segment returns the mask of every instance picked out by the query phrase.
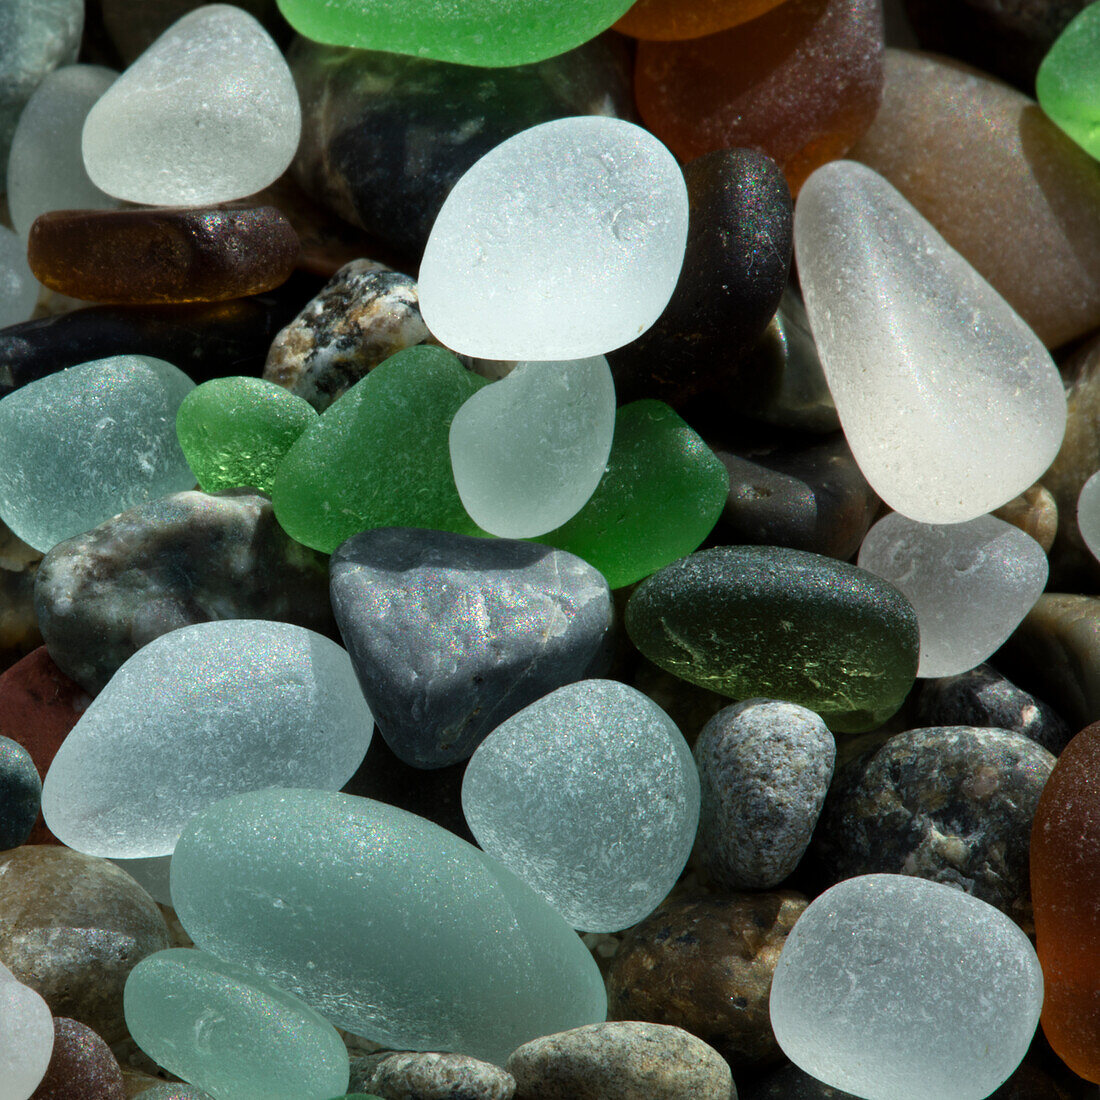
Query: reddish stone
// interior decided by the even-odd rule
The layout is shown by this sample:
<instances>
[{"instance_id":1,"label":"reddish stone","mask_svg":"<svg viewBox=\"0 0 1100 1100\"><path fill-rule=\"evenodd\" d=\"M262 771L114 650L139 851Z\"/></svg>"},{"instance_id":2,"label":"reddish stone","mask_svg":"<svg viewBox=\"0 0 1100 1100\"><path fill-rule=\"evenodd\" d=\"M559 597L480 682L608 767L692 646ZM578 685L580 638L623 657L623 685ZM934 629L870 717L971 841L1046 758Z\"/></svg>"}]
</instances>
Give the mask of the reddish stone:
<instances>
[{"instance_id":1,"label":"reddish stone","mask_svg":"<svg viewBox=\"0 0 1100 1100\"><path fill-rule=\"evenodd\" d=\"M30 1100L125 1100L122 1071L110 1048L103 1039L88 1027L72 1019L54 1017L55 1037L53 1051L45 1076L33 1094Z\"/></svg>"}]
</instances>

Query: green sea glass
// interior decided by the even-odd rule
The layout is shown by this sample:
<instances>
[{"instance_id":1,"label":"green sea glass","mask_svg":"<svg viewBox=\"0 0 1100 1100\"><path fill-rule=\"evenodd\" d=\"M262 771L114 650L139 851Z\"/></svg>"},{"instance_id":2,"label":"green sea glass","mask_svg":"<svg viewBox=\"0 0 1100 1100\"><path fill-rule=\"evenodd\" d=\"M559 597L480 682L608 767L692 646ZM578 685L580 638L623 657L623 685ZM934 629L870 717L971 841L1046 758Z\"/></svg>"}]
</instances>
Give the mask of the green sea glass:
<instances>
[{"instance_id":1,"label":"green sea glass","mask_svg":"<svg viewBox=\"0 0 1100 1100\"><path fill-rule=\"evenodd\" d=\"M1093 157L1100 159L1100 0L1082 11L1066 26L1041 63L1036 78L1036 92L1040 105L1049 118Z\"/></svg>"},{"instance_id":2,"label":"green sea glass","mask_svg":"<svg viewBox=\"0 0 1100 1100\"><path fill-rule=\"evenodd\" d=\"M463 508L451 471L449 432L452 419L463 403L487 382L466 370L456 356L439 347L417 346L400 352L382 363L336 401L298 439L279 466L271 495L276 517L289 536L306 545L329 554L352 535L371 528L387 526L421 527L474 535L482 533Z\"/></svg>"},{"instance_id":3,"label":"green sea glass","mask_svg":"<svg viewBox=\"0 0 1100 1100\"><path fill-rule=\"evenodd\" d=\"M215 1096L244 1100L325 1100L349 1085L349 1059L346 1046L331 1024L301 1000L239 966L191 949L168 949L146 957L129 973L124 990L124 1011L129 1032L140 1047L162 1067Z\"/></svg>"},{"instance_id":4,"label":"green sea glass","mask_svg":"<svg viewBox=\"0 0 1100 1100\"><path fill-rule=\"evenodd\" d=\"M377 50L475 66L500 67L531 63L552 57L585 43L610 26L631 6L632 0L587 0L582 4L565 0L424 0L414 4L392 0L279 0L279 9L294 29L304 37L327 44Z\"/></svg>"},{"instance_id":5,"label":"green sea glass","mask_svg":"<svg viewBox=\"0 0 1100 1100\"><path fill-rule=\"evenodd\" d=\"M613 589L632 584L696 549L708 535L720 515L729 490L729 476L723 464L676 412L659 400L639 400L617 410L614 439L605 472L594 493L581 510L565 524L537 540L580 556L601 571Z\"/></svg>"},{"instance_id":6,"label":"green sea glass","mask_svg":"<svg viewBox=\"0 0 1100 1100\"><path fill-rule=\"evenodd\" d=\"M183 452L202 489L207 492L250 486L271 493L277 466L298 438L317 418L317 413L308 402L276 384L252 377L224 377L202 383L185 398L177 414L176 429Z\"/></svg>"}]
</instances>

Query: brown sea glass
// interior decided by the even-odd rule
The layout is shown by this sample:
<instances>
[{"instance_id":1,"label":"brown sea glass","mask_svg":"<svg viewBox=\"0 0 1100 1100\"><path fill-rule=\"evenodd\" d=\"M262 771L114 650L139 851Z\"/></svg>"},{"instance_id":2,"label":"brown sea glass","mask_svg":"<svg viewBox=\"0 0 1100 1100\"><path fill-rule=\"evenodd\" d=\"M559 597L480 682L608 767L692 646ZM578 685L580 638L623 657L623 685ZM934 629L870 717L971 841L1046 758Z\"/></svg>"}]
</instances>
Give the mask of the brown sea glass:
<instances>
[{"instance_id":1,"label":"brown sea glass","mask_svg":"<svg viewBox=\"0 0 1100 1100\"><path fill-rule=\"evenodd\" d=\"M1043 1030L1055 1052L1074 1072L1092 1082L1100 1082L1100 721L1079 732L1062 753L1042 793L1032 828L1030 844L1031 887L1038 953L1043 971L1045 992L1041 1021Z\"/></svg>"},{"instance_id":2,"label":"brown sea glass","mask_svg":"<svg viewBox=\"0 0 1100 1100\"><path fill-rule=\"evenodd\" d=\"M273 206L238 209L206 208L151 208L136 210L55 211L42 215L33 223L28 240L28 260L35 276L48 288L79 299L116 304L160 304L226 300L270 291L289 279L299 255L299 239L287 219Z\"/></svg>"},{"instance_id":3,"label":"brown sea glass","mask_svg":"<svg viewBox=\"0 0 1100 1100\"><path fill-rule=\"evenodd\" d=\"M913 51L887 50L884 100L878 118L849 154L884 175L995 288L1051 348L1100 327L1100 166L1046 118L1034 101L998 81L960 63Z\"/></svg>"},{"instance_id":4,"label":"brown sea glass","mask_svg":"<svg viewBox=\"0 0 1100 1100\"><path fill-rule=\"evenodd\" d=\"M638 107L645 123L683 162L722 148L749 147L769 155L781 165L793 194L815 167L843 155L871 124L879 105L882 90L883 20L879 0L789 0L765 15L721 33L685 42L640 42L635 77Z\"/></svg>"},{"instance_id":5,"label":"brown sea glass","mask_svg":"<svg viewBox=\"0 0 1100 1100\"><path fill-rule=\"evenodd\" d=\"M678 41L713 34L756 18L775 7L784 0L638 0L614 26L615 30L640 39L669 41Z\"/></svg>"}]
</instances>

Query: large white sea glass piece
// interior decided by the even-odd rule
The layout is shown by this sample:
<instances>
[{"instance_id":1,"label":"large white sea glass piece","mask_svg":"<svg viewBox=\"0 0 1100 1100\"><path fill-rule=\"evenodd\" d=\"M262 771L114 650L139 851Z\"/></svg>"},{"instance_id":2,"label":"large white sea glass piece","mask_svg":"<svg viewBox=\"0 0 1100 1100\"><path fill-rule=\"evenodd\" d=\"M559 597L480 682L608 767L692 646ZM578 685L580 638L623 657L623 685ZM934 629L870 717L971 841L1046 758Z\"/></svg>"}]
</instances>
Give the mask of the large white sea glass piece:
<instances>
[{"instance_id":1,"label":"large white sea glass piece","mask_svg":"<svg viewBox=\"0 0 1100 1100\"><path fill-rule=\"evenodd\" d=\"M786 1055L803 1070L832 1087L871 1100L982 1100L998 1088L1019 1066L1036 1030L1043 998L1043 977L1034 949L1020 928L998 909L952 886L915 877L878 874L848 879L825 891L806 909L787 938L774 973L769 1011L775 1036Z\"/></svg>"},{"instance_id":2,"label":"large white sea glass piece","mask_svg":"<svg viewBox=\"0 0 1100 1100\"><path fill-rule=\"evenodd\" d=\"M37 992L18 982L6 968L0 976L0 1100L26 1100L34 1093L47 1069L53 1048L55 1034L52 1014L45 1001Z\"/></svg>"},{"instance_id":3,"label":"large white sea glass piece","mask_svg":"<svg viewBox=\"0 0 1100 1100\"><path fill-rule=\"evenodd\" d=\"M621 119L587 115L543 123L509 138L481 158L455 185L439 213L425 250L419 276L420 307L427 326L444 345L465 355L498 360L566 360L598 356L633 341L659 318L673 293L683 261L688 225L688 202L684 177L672 154L649 132Z\"/></svg>"},{"instance_id":4,"label":"large white sea glass piece","mask_svg":"<svg viewBox=\"0 0 1100 1100\"><path fill-rule=\"evenodd\" d=\"M1067 409L1061 379L1048 351L1021 318L889 183L871 169L852 161L834 161L813 172L800 191L795 212L795 251L808 316L845 434L862 472L883 500L901 514L928 524L962 522L992 511L1033 484L1047 469L1061 445Z\"/></svg>"},{"instance_id":5,"label":"large white sea glass piece","mask_svg":"<svg viewBox=\"0 0 1100 1100\"><path fill-rule=\"evenodd\" d=\"M56 754L44 783L42 809L50 829L64 844L92 855L129 859L171 854L180 833L195 812L233 793L284 784L338 790L354 773L368 749L374 723L345 649L309 629L285 623L253 620L224 620L187 626L157 637L127 660L83 714Z\"/></svg>"},{"instance_id":6,"label":"large white sea glass piece","mask_svg":"<svg viewBox=\"0 0 1100 1100\"><path fill-rule=\"evenodd\" d=\"M27 259L25 241L11 230L0 225L0 328L16 324L29 319L33 314L38 297L39 285L30 269Z\"/></svg>"},{"instance_id":7,"label":"large white sea glass piece","mask_svg":"<svg viewBox=\"0 0 1100 1100\"><path fill-rule=\"evenodd\" d=\"M89 113L83 131L83 155L90 180L108 194L138 203L193 206L223 202L252 194L269 185L284 172L296 152L302 126L298 94L283 54L257 19L240 8L224 4L212 4L194 10L173 24L126 70Z\"/></svg>"},{"instance_id":8,"label":"large white sea glass piece","mask_svg":"<svg viewBox=\"0 0 1100 1100\"><path fill-rule=\"evenodd\" d=\"M1022 530L989 514L961 524L929 525L893 513L878 521L869 531L859 551L858 566L891 582L908 598L917 613L920 636L919 677L950 677L968 670L988 659L1006 640L1033 607L1046 586L1049 565L1042 547Z\"/></svg>"},{"instance_id":9,"label":"large white sea glass piece","mask_svg":"<svg viewBox=\"0 0 1100 1100\"><path fill-rule=\"evenodd\" d=\"M1078 497L1077 514L1078 527L1083 540L1094 557L1100 559L1100 471L1090 477L1083 486Z\"/></svg>"},{"instance_id":10,"label":"large white sea glass piece","mask_svg":"<svg viewBox=\"0 0 1100 1100\"><path fill-rule=\"evenodd\" d=\"M579 511L593 494L604 472L612 443L615 421L615 392L611 371L604 356L577 361L520 363L508 376L476 392L459 408L450 428L450 453L455 483L464 507L480 528L500 537L530 538L558 528Z\"/></svg>"}]
</instances>

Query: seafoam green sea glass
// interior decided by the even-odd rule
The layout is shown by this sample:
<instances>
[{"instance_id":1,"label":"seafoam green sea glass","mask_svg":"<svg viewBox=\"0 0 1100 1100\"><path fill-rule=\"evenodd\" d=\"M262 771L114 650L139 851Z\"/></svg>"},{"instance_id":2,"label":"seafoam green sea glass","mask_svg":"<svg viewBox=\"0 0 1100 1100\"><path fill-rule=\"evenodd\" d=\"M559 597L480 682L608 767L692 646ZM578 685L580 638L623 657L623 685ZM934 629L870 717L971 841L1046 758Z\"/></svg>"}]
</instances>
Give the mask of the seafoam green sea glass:
<instances>
[{"instance_id":1,"label":"seafoam green sea glass","mask_svg":"<svg viewBox=\"0 0 1100 1100\"><path fill-rule=\"evenodd\" d=\"M349 537L366 529L385 526L422 527L473 535L480 532L463 507L452 476L448 440L452 419L463 403L487 382L464 368L456 356L438 347L413 347L390 357L344 394L301 435L278 467L272 494L276 518L290 537L328 554Z\"/></svg>"},{"instance_id":2,"label":"seafoam green sea glass","mask_svg":"<svg viewBox=\"0 0 1100 1100\"><path fill-rule=\"evenodd\" d=\"M34 311L38 296L39 285L28 264L25 243L17 234L0 225L0 328L21 323L29 319Z\"/></svg>"},{"instance_id":3,"label":"seafoam green sea glass","mask_svg":"<svg viewBox=\"0 0 1100 1100\"><path fill-rule=\"evenodd\" d=\"M539 61L577 47L609 27L631 6L632 0L587 0L583 4L562 0L489 0L428 0L412 5L396 0L279 0L279 7L289 23L304 37L332 45L353 46L464 64L491 67L517 65Z\"/></svg>"},{"instance_id":4,"label":"seafoam green sea glass","mask_svg":"<svg viewBox=\"0 0 1100 1100\"><path fill-rule=\"evenodd\" d=\"M124 355L82 364L53 374L22 387L0 400L0 516L23 541L44 552L64 539L87 530L133 505L194 487L194 479L176 437L175 422L180 403L195 385L184 373L165 361L146 356Z\"/></svg>"},{"instance_id":5,"label":"seafoam green sea glass","mask_svg":"<svg viewBox=\"0 0 1100 1100\"><path fill-rule=\"evenodd\" d=\"M722 510L729 492L729 475L723 464L703 441L668 405L656 400L640 400L619 408L616 415L614 439L604 475L588 502L571 520L538 540L580 556L598 569L613 589L630 585L696 549L711 531Z\"/></svg>"},{"instance_id":6,"label":"seafoam green sea glass","mask_svg":"<svg viewBox=\"0 0 1100 1100\"><path fill-rule=\"evenodd\" d=\"M298 998L244 968L192 949L170 949L145 957L131 972L125 984L124 1007L127 1026L136 1043L163 1068L217 1097L231 1097L235 1100L324 1100L348 1088L349 1060L346 1046L331 1024Z\"/></svg>"},{"instance_id":7,"label":"seafoam green sea glass","mask_svg":"<svg viewBox=\"0 0 1100 1100\"><path fill-rule=\"evenodd\" d=\"M317 418L317 413L309 403L279 385L252 377L224 377L205 382L190 393L181 404L176 423L179 442L201 488L208 492L249 486L271 493L278 465L297 439Z\"/></svg>"},{"instance_id":8,"label":"seafoam green sea glass","mask_svg":"<svg viewBox=\"0 0 1100 1100\"><path fill-rule=\"evenodd\" d=\"M1091 155L1100 159L1100 2L1094 2L1078 14L1064 29L1041 63L1036 78L1036 95L1043 110L1051 120Z\"/></svg>"},{"instance_id":9,"label":"seafoam green sea glass","mask_svg":"<svg viewBox=\"0 0 1100 1100\"><path fill-rule=\"evenodd\" d=\"M503 865L441 827L389 805L356 796L315 791L270 789L227 798L194 817L177 844L171 868L171 891L181 923L200 949L250 968L305 1000L337 1026L395 1049L458 1051L501 1064L515 1047L532 1038L605 1019L605 988L592 956L566 922Z\"/></svg>"}]
</instances>

